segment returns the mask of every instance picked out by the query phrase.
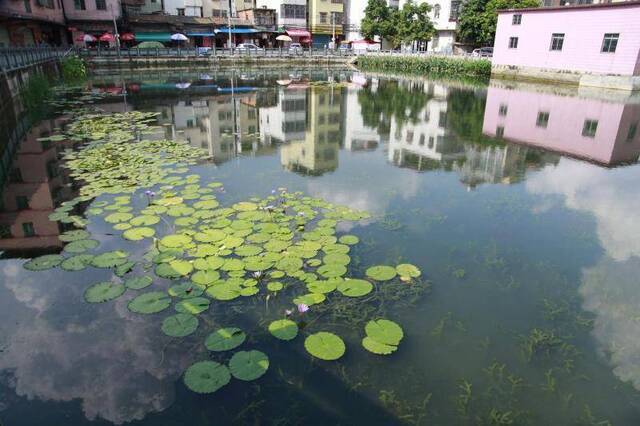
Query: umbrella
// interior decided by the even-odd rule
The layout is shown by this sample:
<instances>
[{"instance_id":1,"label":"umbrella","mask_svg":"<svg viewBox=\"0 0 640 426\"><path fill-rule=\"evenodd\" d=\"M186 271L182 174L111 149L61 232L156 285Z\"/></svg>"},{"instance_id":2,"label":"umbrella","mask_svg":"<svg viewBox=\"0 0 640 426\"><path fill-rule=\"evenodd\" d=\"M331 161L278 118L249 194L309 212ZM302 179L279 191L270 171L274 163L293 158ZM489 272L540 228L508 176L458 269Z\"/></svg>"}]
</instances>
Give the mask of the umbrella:
<instances>
[{"instance_id":1,"label":"umbrella","mask_svg":"<svg viewBox=\"0 0 640 426\"><path fill-rule=\"evenodd\" d=\"M87 42L92 42L96 41L96 38L93 36L89 34L85 34L82 36L78 37L79 42L80 41Z\"/></svg>"},{"instance_id":2,"label":"umbrella","mask_svg":"<svg viewBox=\"0 0 640 426\"><path fill-rule=\"evenodd\" d=\"M185 89L190 87L191 85L191 83L187 82L182 82L184 83L179 83L175 84L175 87L179 89Z\"/></svg>"},{"instance_id":3,"label":"umbrella","mask_svg":"<svg viewBox=\"0 0 640 426\"><path fill-rule=\"evenodd\" d=\"M120 34L120 40L123 41L131 41L135 40L135 38L134 34L130 33L122 33L124 34Z\"/></svg>"},{"instance_id":4,"label":"umbrella","mask_svg":"<svg viewBox=\"0 0 640 426\"><path fill-rule=\"evenodd\" d=\"M184 41L188 40L188 37L183 34L178 33L174 33L176 34L171 35L171 40L178 41Z\"/></svg>"},{"instance_id":5,"label":"umbrella","mask_svg":"<svg viewBox=\"0 0 640 426\"><path fill-rule=\"evenodd\" d=\"M281 35L277 37L276 36L276 40L280 41L291 42L292 40L292 38L286 35Z\"/></svg>"},{"instance_id":6,"label":"umbrella","mask_svg":"<svg viewBox=\"0 0 640 426\"><path fill-rule=\"evenodd\" d=\"M277 84L283 86L289 85L291 82L291 80L276 80Z\"/></svg>"},{"instance_id":7,"label":"umbrella","mask_svg":"<svg viewBox=\"0 0 640 426\"><path fill-rule=\"evenodd\" d=\"M112 34L108 33L105 33L99 37L100 42L101 41L108 42L115 42L115 38Z\"/></svg>"},{"instance_id":8,"label":"umbrella","mask_svg":"<svg viewBox=\"0 0 640 426\"><path fill-rule=\"evenodd\" d=\"M144 41L146 42L139 43L136 47L140 48L141 49L165 48L164 47L164 46L161 42L155 41Z\"/></svg>"}]
</instances>

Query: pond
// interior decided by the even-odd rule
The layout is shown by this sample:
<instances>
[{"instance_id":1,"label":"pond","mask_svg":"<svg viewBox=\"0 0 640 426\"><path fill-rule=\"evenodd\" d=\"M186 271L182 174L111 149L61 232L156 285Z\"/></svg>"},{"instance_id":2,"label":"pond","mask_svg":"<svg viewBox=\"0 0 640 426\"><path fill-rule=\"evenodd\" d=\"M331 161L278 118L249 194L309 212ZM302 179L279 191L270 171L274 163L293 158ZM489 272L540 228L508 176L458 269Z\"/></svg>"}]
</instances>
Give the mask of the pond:
<instances>
[{"instance_id":1,"label":"pond","mask_svg":"<svg viewBox=\"0 0 640 426\"><path fill-rule=\"evenodd\" d=\"M15 142L15 154L4 168L0 230L0 422L4 425L178 425L267 424L271 425L514 424L637 425L640 421L640 239L638 183L640 179L640 101L617 94L584 93L562 88L493 82L483 85L372 75L340 69L234 70L221 68L204 72L139 72L93 76L84 88L57 91L43 120L3 131L5 151Z\"/></svg>"}]
</instances>

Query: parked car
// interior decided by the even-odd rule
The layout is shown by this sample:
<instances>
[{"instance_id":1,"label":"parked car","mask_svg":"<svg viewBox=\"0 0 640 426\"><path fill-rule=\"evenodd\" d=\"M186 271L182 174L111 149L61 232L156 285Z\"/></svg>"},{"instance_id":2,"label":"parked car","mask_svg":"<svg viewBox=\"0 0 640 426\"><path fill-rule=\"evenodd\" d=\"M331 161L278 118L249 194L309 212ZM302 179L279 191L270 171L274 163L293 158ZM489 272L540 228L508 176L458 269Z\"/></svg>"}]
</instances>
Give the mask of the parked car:
<instances>
[{"instance_id":1,"label":"parked car","mask_svg":"<svg viewBox=\"0 0 640 426\"><path fill-rule=\"evenodd\" d=\"M291 43L289 46L288 52L294 54L304 53L303 52L304 50L301 44L299 43Z\"/></svg>"},{"instance_id":2,"label":"parked car","mask_svg":"<svg viewBox=\"0 0 640 426\"><path fill-rule=\"evenodd\" d=\"M483 47L481 48L473 49L472 56L477 57L492 57L493 55L493 47Z\"/></svg>"},{"instance_id":3,"label":"parked car","mask_svg":"<svg viewBox=\"0 0 640 426\"><path fill-rule=\"evenodd\" d=\"M239 51L262 51L263 49L252 43L241 43L236 46L236 50Z\"/></svg>"}]
</instances>

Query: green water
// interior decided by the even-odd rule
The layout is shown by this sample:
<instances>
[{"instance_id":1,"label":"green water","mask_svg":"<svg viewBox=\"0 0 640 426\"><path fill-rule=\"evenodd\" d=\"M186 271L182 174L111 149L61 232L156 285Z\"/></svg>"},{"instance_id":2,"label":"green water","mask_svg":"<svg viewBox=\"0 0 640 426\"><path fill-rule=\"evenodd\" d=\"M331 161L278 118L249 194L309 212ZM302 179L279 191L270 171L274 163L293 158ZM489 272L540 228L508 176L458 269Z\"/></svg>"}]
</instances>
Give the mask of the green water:
<instances>
[{"instance_id":1,"label":"green water","mask_svg":"<svg viewBox=\"0 0 640 426\"><path fill-rule=\"evenodd\" d=\"M85 289L100 281L120 281L112 269L89 268L69 273L58 267L37 273L22 268L29 257L57 253L69 256L58 236L71 226L52 222L47 218L61 203L78 196L83 184L71 178L55 144L36 141L66 123L63 116L36 124L22 140L7 172L0 217L2 258L0 262L0 420L4 426L111 424L161 425L288 424L429 424L634 425L640 423L640 324L638 196L640 133L631 131L640 119L638 100L559 92L543 87L468 86L454 83L365 75L346 70L214 71L207 73L106 75L89 80L88 90L110 94L94 101L104 113L138 111L158 113L155 133L140 138L179 139L213 157L190 167L182 176L199 175L198 186L221 182L213 194L223 208L253 197L264 199L281 188L370 213L370 219L338 223L336 235L357 235L347 276L362 278L369 265L411 263L421 268L422 276L412 282L376 282L372 294L349 299L336 292L299 318L304 324L295 340L283 343L267 333L267 325L293 307L292 298L305 293L304 285L286 276L287 289L273 296L262 287L257 295L225 302L212 300L195 333L177 340L161 332L162 319L175 313L173 307L152 315L138 315L127 308L128 302L144 290L164 291L174 283L138 266L130 275L145 273L155 278L151 287L99 304L84 302ZM212 354L202 345L207 335L222 326L239 326L248 336L239 350L258 349L269 356L267 374L250 383L234 379L215 393L200 396L183 385L183 372L195 362L210 359L227 364L234 351ZM152 240L128 241L104 219L109 211L87 213L97 205L113 203L116 195L100 194L74 211L89 220L87 229L100 244L91 254L122 248L141 259ZM376 356L361 347L365 323L382 316L401 324L405 334L395 354ZM305 337L320 331L333 332L345 341L346 354L337 361L316 360L304 348ZM163 185L136 189L130 203L136 213L149 204L143 192ZM155 229L158 239L176 229L163 221ZM598 124L594 136L582 126L583 115ZM578 132L568 131L578 121Z\"/></svg>"}]
</instances>

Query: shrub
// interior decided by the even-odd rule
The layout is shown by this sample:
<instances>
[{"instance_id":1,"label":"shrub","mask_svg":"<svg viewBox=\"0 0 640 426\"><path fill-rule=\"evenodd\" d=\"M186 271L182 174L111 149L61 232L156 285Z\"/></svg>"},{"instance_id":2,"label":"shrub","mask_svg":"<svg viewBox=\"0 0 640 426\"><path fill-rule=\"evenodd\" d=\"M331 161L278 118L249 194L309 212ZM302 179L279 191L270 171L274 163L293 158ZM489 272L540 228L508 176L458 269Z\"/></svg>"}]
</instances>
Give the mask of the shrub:
<instances>
[{"instance_id":1,"label":"shrub","mask_svg":"<svg viewBox=\"0 0 640 426\"><path fill-rule=\"evenodd\" d=\"M486 78L490 76L491 70L491 62L484 59L452 58L453 57L433 56L420 57L414 56L362 56L358 58L357 65L364 69L386 71L391 71L416 74L426 74L450 77L463 77Z\"/></svg>"},{"instance_id":2,"label":"shrub","mask_svg":"<svg viewBox=\"0 0 640 426\"><path fill-rule=\"evenodd\" d=\"M33 74L28 80L22 88L20 93L25 109L30 116L34 118L37 118L43 115L46 108L46 100L50 98L51 94L51 86L47 77L42 74Z\"/></svg>"},{"instance_id":3,"label":"shrub","mask_svg":"<svg viewBox=\"0 0 640 426\"><path fill-rule=\"evenodd\" d=\"M86 67L83 59L74 55L64 58L61 63L63 80L67 83L76 82L83 80L86 76Z\"/></svg>"}]
</instances>

